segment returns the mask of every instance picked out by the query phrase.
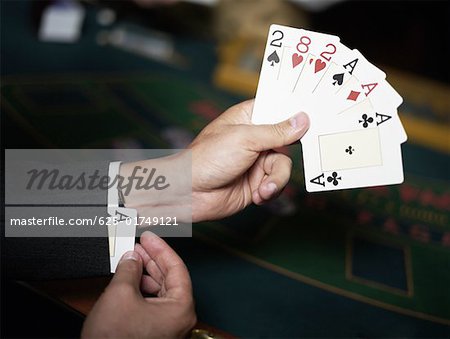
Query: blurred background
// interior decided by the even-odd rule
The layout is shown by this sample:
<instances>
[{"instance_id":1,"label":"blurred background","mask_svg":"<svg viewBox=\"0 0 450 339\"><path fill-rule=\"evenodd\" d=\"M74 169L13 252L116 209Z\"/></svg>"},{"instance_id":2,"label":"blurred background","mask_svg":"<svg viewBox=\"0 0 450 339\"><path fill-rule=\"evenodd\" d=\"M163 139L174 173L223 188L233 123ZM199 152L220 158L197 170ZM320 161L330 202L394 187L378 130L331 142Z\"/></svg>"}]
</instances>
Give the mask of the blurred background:
<instances>
[{"instance_id":1,"label":"blurred background","mask_svg":"<svg viewBox=\"0 0 450 339\"><path fill-rule=\"evenodd\" d=\"M387 79L404 98L399 114L409 138L403 146L405 181L402 185L313 194L306 194L304 187L300 144L282 149L295 160L291 182L279 200L264 207L252 207L237 216L218 222L194 225L193 239L168 239L170 243L187 263L193 280L201 335L208 333L223 337L450 337L450 209L449 152L450 86L449 82L450 8L448 1L242 0L29 1L1 1L1 96L2 148L129 148L138 153L141 148L184 148L208 122L232 105L255 95L269 25L275 23L337 35L346 46L360 50L367 59L386 72ZM7 337L73 337L78 335L83 320L109 278L69 281L2 283L2 330Z\"/></svg>"}]
</instances>

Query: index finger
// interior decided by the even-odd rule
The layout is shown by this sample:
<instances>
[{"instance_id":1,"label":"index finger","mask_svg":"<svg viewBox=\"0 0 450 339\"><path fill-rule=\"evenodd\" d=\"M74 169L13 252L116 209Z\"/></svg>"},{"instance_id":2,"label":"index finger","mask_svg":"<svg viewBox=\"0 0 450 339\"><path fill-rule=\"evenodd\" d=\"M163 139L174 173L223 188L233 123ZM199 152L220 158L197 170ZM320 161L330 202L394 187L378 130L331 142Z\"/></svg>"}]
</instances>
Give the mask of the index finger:
<instances>
[{"instance_id":1,"label":"index finger","mask_svg":"<svg viewBox=\"0 0 450 339\"><path fill-rule=\"evenodd\" d=\"M151 232L146 231L141 236L140 244L147 254L148 258L143 260L145 264L153 260L159 268L164 278L163 281L165 292L163 296L165 297L178 299L187 298L192 298L192 288L189 273L183 261L171 247L163 240Z\"/></svg>"}]
</instances>

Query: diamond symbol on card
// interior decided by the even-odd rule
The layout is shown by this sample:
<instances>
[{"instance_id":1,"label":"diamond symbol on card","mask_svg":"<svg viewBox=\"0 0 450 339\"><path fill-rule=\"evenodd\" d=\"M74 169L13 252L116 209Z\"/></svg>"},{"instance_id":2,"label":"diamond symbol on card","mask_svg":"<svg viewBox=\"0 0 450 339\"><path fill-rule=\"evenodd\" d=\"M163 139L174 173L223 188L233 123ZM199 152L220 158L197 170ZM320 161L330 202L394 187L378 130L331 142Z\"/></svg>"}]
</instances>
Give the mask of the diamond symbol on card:
<instances>
[{"instance_id":1,"label":"diamond symbol on card","mask_svg":"<svg viewBox=\"0 0 450 339\"><path fill-rule=\"evenodd\" d=\"M347 99L348 100L356 101L359 96L361 92L354 91L352 90L348 96Z\"/></svg>"}]
</instances>

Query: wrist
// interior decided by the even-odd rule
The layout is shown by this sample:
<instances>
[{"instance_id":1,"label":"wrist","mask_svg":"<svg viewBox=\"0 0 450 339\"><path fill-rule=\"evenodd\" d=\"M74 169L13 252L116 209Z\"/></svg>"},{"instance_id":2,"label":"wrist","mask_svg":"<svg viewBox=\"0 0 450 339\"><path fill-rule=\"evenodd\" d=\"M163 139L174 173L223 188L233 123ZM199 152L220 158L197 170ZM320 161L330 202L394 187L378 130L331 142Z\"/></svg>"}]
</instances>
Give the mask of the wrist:
<instances>
[{"instance_id":1,"label":"wrist","mask_svg":"<svg viewBox=\"0 0 450 339\"><path fill-rule=\"evenodd\" d=\"M183 152L164 157L134 162L122 163L119 170L119 182L118 186L125 207L137 209L139 216L166 217L176 217L181 219L185 222L190 222L192 217L191 206L191 194L192 190L191 181L191 170L190 155Z\"/></svg>"}]
</instances>

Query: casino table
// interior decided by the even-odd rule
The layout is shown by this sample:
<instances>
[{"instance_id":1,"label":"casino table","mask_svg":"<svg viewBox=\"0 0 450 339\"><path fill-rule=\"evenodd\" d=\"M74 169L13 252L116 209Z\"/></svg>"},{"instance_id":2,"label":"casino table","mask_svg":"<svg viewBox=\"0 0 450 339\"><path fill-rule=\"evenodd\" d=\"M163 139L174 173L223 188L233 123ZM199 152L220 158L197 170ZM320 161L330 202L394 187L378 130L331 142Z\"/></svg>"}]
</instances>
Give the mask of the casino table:
<instances>
[{"instance_id":1,"label":"casino table","mask_svg":"<svg viewBox=\"0 0 450 339\"><path fill-rule=\"evenodd\" d=\"M193 225L193 239L166 239L186 262L192 277L198 317L201 322L233 335L243 337L450 337L450 201L448 117L450 112L448 87L393 70L386 73L394 74L393 83L405 99L400 114L410 138L403 146L405 182L400 185L311 194L304 189L300 144L296 144L283 149L294 161L293 175L287 188L278 200L263 207L252 206L235 216L219 221ZM211 79L217 59L214 42L185 37L176 37L176 49L190 61L188 68L180 69L96 43L95 10L88 10L81 40L75 44L62 45L39 42L33 30L27 3L2 2L2 77L1 98L3 147L11 148L175 148L193 136L226 108L246 98L218 89Z\"/></svg>"}]
</instances>

